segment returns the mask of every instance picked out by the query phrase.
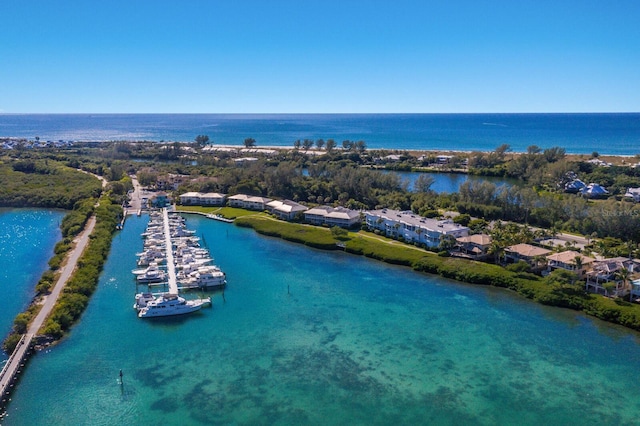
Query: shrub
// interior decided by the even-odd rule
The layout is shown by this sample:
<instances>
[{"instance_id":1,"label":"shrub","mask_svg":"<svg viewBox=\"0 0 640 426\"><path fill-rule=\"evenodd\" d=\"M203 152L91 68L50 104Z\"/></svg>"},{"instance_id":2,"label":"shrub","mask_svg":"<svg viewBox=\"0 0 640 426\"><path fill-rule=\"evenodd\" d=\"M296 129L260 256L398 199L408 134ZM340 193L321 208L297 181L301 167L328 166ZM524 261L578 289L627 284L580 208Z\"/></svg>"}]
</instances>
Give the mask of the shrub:
<instances>
[{"instance_id":1,"label":"shrub","mask_svg":"<svg viewBox=\"0 0 640 426\"><path fill-rule=\"evenodd\" d=\"M3 349L6 353L11 354L15 349L19 342L22 337L22 335L20 334L12 333L4 340L3 345Z\"/></svg>"},{"instance_id":2,"label":"shrub","mask_svg":"<svg viewBox=\"0 0 640 426\"><path fill-rule=\"evenodd\" d=\"M531 267L526 261L522 260L521 260L516 263L510 264L505 267L508 271L515 272L530 272L531 268Z\"/></svg>"}]
</instances>

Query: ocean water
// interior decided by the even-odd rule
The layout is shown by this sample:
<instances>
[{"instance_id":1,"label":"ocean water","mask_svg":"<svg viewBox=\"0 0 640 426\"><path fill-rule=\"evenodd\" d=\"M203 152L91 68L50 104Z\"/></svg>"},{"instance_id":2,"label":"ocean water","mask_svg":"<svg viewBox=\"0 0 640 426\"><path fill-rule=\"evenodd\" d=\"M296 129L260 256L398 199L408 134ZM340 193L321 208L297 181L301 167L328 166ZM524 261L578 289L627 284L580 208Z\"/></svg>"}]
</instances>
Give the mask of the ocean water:
<instances>
[{"instance_id":1,"label":"ocean water","mask_svg":"<svg viewBox=\"0 0 640 426\"><path fill-rule=\"evenodd\" d=\"M224 294L214 293L214 307L190 316L153 321L138 320L132 307L135 283L130 273L142 244L139 235L147 225L145 216L129 218L122 233L117 235L97 291L81 321L60 345L34 356L17 389L2 425L116 425L339 424L360 425L470 424L567 425L635 424L640 410L636 372L640 367L640 335L566 310L547 308L501 290L460 284L339 252L324 252L257 235L254 231L190 215L187 224L204 237L213 256L228 276L229 284ZM124 374L122 386L117 382L120 368Z\"/></svg>"},{"instance_id":2,"label":"ocean water","mask_svg":"<svg viewBox=\"0 0 640 426\"><path fill-rule=\"evenodd\" d=\"M1 208L0 213L0 335L2 339L10 332L15 316L26 308L33 297L35 287L43 272L48 269L48 260L52 257L55 244L61 239L59 224L64 216L64 211L32 209L13 209ZM0 361L6 360L9 356L0 350Z\"/></svg>"},{"instance_id":3,"label":"ocean water","mask_svg":"<svg viewBox=\"0 0 640 426\"><path fill-rule=\"evenodd\" d=\"M257 146L292 146L296 139L334 138L340 147L343 140L364 140L370 149L490 151L503 144L509 144L514 152L524 152L528 146L535 145L544 148L563 146L569 153L590 154L595 151L601 154L630 155L640 154L640 113L610 113L606 114L0 114L0 137L22 137L33 139L37 136L42 140L89 140L93 141L112 140L193 141L197 135L206 134L217 144L242 145L245 138L254 137Z\"/></svg>"}]
</instances>

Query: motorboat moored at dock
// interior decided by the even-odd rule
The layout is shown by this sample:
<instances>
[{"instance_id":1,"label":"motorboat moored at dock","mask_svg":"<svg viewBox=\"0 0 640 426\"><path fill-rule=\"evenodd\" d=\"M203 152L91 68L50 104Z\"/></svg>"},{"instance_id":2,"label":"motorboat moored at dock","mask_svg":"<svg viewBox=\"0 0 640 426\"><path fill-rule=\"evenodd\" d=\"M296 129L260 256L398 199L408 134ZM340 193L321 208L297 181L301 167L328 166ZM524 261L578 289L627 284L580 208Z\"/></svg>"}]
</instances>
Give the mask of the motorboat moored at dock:
<instances>
[{"instance_id":1,"label":"motorboat moored at dock","mask_svg":"<svg viewBox=\"0 0 640 426\"><path fill-rule=\"evenodd\" d=\"M202 299L188 300L176 294L172 294L168 293L157 297L146 303L146 305L139 310L138 315L139 318L143 318L171 316L186 314L200 310L204 305L211 304L211 298Z\"/></svg>"}]
</instances>

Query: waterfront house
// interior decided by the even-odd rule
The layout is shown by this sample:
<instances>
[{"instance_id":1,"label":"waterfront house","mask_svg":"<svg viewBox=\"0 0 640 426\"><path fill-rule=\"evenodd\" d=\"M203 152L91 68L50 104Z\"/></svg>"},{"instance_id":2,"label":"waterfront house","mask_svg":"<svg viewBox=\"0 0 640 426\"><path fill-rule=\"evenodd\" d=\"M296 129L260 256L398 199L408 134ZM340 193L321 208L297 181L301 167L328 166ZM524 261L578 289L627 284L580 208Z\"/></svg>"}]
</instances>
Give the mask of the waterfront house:
<instances>
[{"instance_id":1,"label":"waterfront house","mask_svg":"<svg viewBox=\"0 0 640 426\"><path fill-rule=\"evenodd\" d=\"M605 188L600 185L596 183L591 183L579 191L584 196L588 198L603 198L608 196L609 192Z\"/></svg>"},{"instance_id":2,"label":"waterfront house","mask_svg":"<svg viewBox=\"0 0 640 426\"><path fill-rule=\"evenodd\" d=\"M338 226L344 228L350 228L360 223L360 212L340 206L336 207L324 206L318 206L304 212L305 217L305 221L315 225Z\"/></svg>"},{"instance_id":3,"label":"waterfront house","mask_svg":"<svg viewBox=\"0 0 640 426\"><path fill-rule=\"evenodd\" d=\"M624 285L623 280L619 279L619 273L622 269L626 269L632 274L640 272L640 261L623 257L617 257L594 262L591 270L586 273L586 290L590 292L616 297L623 297L627 292Z\"/></svg>"},{"instance_id":4,"label":"waterfront house","mask_svg":"<svg viewBox=\"0 0 640 426\"><path fill-rule=\"evenodd\" d=\"M550 254L551 250L525 243L515 244L504 249L505 261L508 263L512 262L516 263L522 260L527 262L532 266L538 266L538 259L546 256Z\"/></svg>"},{"instance_id":5,"label":"waterfront house","mask_svg":"<svg viewBox=\"0 0 640 426\"><path fill-rule=\"evenodd\" d=\"M200 201L201 205L206 206L223 206L225 203L226 195L217 193L204 193L200 195Z\"/></svg>"},{"instance_id":6,"label":"waterfront house","mask_svg":"<svg viewBox=\"0 0 640 426\"><path fill-rule=\"evenodd\" d=\"M638 188L628 188L625 194L624 195L625 198L629 198L635 202L640 202L640 187Z\"/></svg>"},{"instance_id":7,"label":"waterfront house","mask_svg":"<svg viewBox=\"0 0 640 426\"><path fill-rule=\"evenodd\" d=\"M281 219L289 221L294 219L308 209L307 207L293 201L289 200L272 200L266 204L266 209L273 214Z\"/></svg>"},{"instance_id":8,"label":"waterfront house","mask_svg":"<svg viewBox=\"0 0 640 426\"><path fill-rule=\"evenodd\" d=\"M437 156L436 157L436 163L439 165L445 165L450 163L453 158L453 156L451 155L439 155Z\"/></svg>"},{"instance_id":9,"label":"waterfront house","mask_svg":"<svg viewBox=\"0 0 640 426\"><path fill-rule=\"evenodd\" d=\"M454 239L467 236L469 232L469 228L455 223L450 219L444 220L439 220L421 217L410 211L400 211L389 209L380 209L382 210L365 211L365 219L368 229L373 230L377 230L392 238L403 238L406 242L420 243L432 248L438 247L444 236L450 236Z\"/></svg>"},{"instance_id":10,"label":"waterfront house","mask_svg":"<svg viewBox=\"0 0 640 426\"><path fill-rule=\"evenodd\" d=\"M467 257L478 260L486 258L488 256L488 252L491 245L492 240L490 235L482 234L475 234L462 237L456 239L457 243L456 248L452 254L463 257Z\"/></svg>"},{"instance_id":11,"label":"waterfront house","mask_svg":"<svg viewBox=\"0 0 640 426\"><path fill-rule=\"evenodd\" d=\"M199 201L199 192L186 192L188 193L184 193L179 196L180 202L183 205L197 205Z\"/></svg>"},{"instance_id":12,"label":"waterfront house","mask_svg":"<svg viewBox=\"0 0 640 426\"><path fill-rule=\"evenodd\" d=\"M584 189L587 185L582 181L576 178L566 183L564 187L565 192L570 193L577 193Z\"/></svg>"},{"instance_id":13,"label":"waterfront house","mask_svg":"<svg viewBox=\"0 0 640 426\"><path fill-rule=\"evenodd\" d=\"M580 278L584 277L586 271L590 269L595 259L584 255L575 251L570 250L556 253L546 256L548 264L549 270L550 271L554 269L562 269L576 273Z\"/></svg>"},{"instance_id":14,"label":"waterfront house","mask_svg":"<svg viewBox=\"0 0 640 426\"><path fill-rule=\"evenodd\" d=\"M318 206L308 210L304 212L305 221L311 224L316 225L323 225L325 222L325 218L327 214L333 210L333 208L329 206Z\"/></svg>"},{"instance_id":15,"label":"waterfront house","mask_svg":"<svg viewBox=\"0 0 640 426\"><path fill-rule=\"evenodd\" d=\"M227 198L229 206L241 208L251 210L259 210L257 211L265 210L266 206L272 199L264 197L258 196L254 196L243 194L237 194Z\"/></svg>"},{"instance_id":16,"label":"waterfront house","mask_svg":"<svg viewBox=\"0 0 640 426\"><path fill-rule=\"evenodd\" d=\"M353 210L340 206L338 206L332 211L327 214L325 218L325 222L327 226L338 226L344 228L349 228L353 227L357 225L361 222L361 214L359 211Z\"/></svg>"},{"instance_id":17,"label":"waterfront house","mask_svg":"<svg viewBox=\"0 0 640 426\"><path fill-rule=\"evenodd\" d=\"M215 206L221 206L225 204L226 195L217 193L187 192L179 196L181 205Z\"/></svg>"}]
</instances>

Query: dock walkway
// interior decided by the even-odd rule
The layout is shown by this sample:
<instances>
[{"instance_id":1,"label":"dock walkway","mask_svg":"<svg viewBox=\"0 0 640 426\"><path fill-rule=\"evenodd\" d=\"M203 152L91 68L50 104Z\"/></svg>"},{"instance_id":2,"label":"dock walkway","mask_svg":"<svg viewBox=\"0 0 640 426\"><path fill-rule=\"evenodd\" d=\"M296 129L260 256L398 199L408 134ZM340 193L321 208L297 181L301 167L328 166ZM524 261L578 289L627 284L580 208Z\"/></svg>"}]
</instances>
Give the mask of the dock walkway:
<instances>
[{"instance_id":1,"label":"dock walkway","mask_svg":"<svg viewBox=\"0 0 640 426\"><path fill-rule=\"evenodd\" d=\"M169 223L168 212L167 208L163 208L163 215L164 229L166 249L167 263L168 283L169 293L174 294L178 294L177 276L176 275L174 258L173 254L172 245L171 235Z\"/></svg>"}]
</instances>

